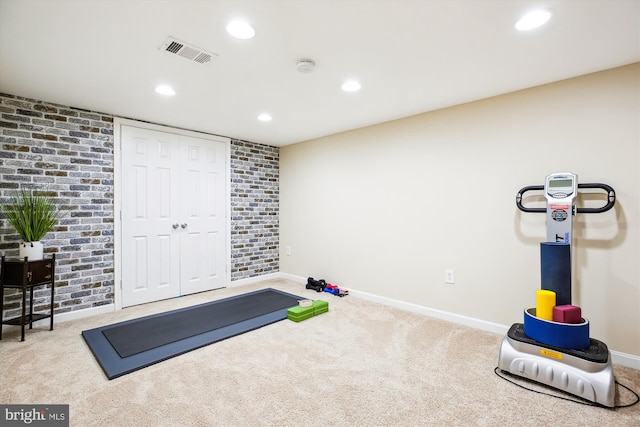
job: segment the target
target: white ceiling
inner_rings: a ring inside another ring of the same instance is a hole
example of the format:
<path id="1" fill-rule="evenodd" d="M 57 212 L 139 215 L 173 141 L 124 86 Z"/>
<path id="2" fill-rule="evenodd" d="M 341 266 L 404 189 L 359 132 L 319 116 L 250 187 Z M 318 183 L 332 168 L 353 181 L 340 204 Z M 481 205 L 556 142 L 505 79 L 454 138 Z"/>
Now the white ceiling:
<path id="1" fill-rule="evenodd" d="M 281 146 L 640 61 L 640 0 L 369 0 L 274 0 L 234 1 L 0 0 L 0 92 L 111 114 L 276 146 Z M 220 56 L 204 66 L 159 50 L 169 35 Z M 554 14 L 548 25 L 527 33 L 516 32 L 513 25 L 523 13 L 540 6 L 551 9 Z M 257 31 L 252 40 L 235 40 L 224 31 L 227 23 L 238 16 L 247 19 Z M 306 75 L 295 70 L 296 60 L 307 57 L 317 62 L 315 71 Z M 358 93 L 346 93 L 339 89 L 345 78 L 359 78 L 363 87 Z M 168 82 L 178 93 L 169 98 L 154 93 L 155 85 Z M 269 112 L 274 119 L 266 124 L 255 119 L 260 112 Z"/>

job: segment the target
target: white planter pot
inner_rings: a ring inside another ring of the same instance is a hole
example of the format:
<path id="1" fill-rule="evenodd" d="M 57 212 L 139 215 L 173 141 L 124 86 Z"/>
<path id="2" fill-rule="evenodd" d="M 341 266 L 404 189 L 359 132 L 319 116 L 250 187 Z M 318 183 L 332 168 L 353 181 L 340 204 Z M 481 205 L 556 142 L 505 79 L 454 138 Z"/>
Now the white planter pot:
<path id="1" fill-rule="evenodd" d="M 20 259 L 24 259 L 24 257 L 28 257 L 28 260 L 31 261 L 42 260 L 43 258 L 44 247 L 42 241 L 36 242 L 24 242 L 20 243 L 19 252 Z"/>

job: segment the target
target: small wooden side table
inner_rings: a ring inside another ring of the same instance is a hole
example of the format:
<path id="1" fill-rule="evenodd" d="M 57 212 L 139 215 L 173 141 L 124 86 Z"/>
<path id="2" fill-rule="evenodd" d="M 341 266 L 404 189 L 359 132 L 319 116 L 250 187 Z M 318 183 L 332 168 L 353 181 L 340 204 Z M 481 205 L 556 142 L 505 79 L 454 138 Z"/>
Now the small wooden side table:
<path id="1" fill-rule="evenodd" d="M 20 289 L 22 292 L 22 312 L 21 316 L 9 319 L 2 320 L 1 324 L 21 326 L 21 341 L 25 341 L 25 326 L 29 324 L 29 329 L 33 329 L 33 322 L 44 319 L 50 318 L 50 330 L 53 330 L 54 314 L 55 274 L 55 254 L 52 254 L 51 258 L 34 261 L 30 261 L 25 256 L 24 260 L 6 260 L 4 254 L 1 258 L 0 283 L 0 319 L 4 319 L 4 289 Z M 50 284 L 51 290 L 50 313 L 44 313 L 42 312 L 34 313 L 34 288 L 41 286 L 45 286 Z M 27 306 L 26 295 L 28 290 L 30 295 L 29 308 L 27 313 Z M 2 328 L 0 324 L 0 341 L 2 338 Z"/>

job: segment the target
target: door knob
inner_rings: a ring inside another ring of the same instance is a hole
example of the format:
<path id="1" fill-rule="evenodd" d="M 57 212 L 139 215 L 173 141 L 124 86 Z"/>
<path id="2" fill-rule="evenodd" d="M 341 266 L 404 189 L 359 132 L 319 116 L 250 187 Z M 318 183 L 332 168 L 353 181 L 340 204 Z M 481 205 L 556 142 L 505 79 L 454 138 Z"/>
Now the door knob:
<path id="1" fill-rule="evenodd" d="M 177 229 L 179 226 L 179 224 L 177 223 L 173 224 L 172 227 L 173 229 Z"/>
<path id="2" fill-rule="evenodd" d="M 185 229 L 185 227 L 186 229 L 188 224 L 187 223 L 183 223 L 182 225 L 181 223 L 181 228 Z"/>

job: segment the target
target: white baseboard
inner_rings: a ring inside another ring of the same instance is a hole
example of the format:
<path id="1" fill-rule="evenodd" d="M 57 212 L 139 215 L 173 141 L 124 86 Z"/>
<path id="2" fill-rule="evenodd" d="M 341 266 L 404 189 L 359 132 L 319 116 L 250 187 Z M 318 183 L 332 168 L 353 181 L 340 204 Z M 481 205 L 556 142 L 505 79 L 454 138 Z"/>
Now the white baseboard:
<path id="1" fill-rule="evenodd" d="M 61 322 L 79 319 L 88 317 L 100 314 L 109 313 L 115 311 L 115 304 L 109 304 L 91 308 L 58 314 L 55 315 L 55 320 L 56 322 L 60 321 Z"/>
<path id="2" fill-rule="evenodd" d="M 229 287 L 237 287 L 261 282 L 266 280 L 284 278 L 280 273 L 270 273 L 264 275 L 251 277 L 249 278 L 237 280 L 229 283 Z"/>
<path id="3" fill-rule="evenodd" d="M 109 304 L 92 308 L 62 313 L 54 315 L 54 330 L 55 328 L 55 324 L 72 320 L 80 319 L 97 315 L 115 311 L 115 304 Z M 45 318 L 33 323 L 34 327 L 48 327 L 50 323 L 50 318 Z M 18 326 L 8 325 L 3 325 L 3 331 L 12 329 L 17 331 L 20 327 Z"/>
<path id="4" fill-rule="evenodd" d="M 279 278 L 287 279 L 301 283 L 306 283 L 307 281 L 307 277 L 305 277 L 279 272 L 281 273 L 277 273 Z"/>
<path id="5" fill-rule="evenodd" d="M 638 356 L 612 350 L 610 350 L 612 361 L 615 364 L 621 365 L 635 369 L 640 370 L 640 357 Z"/>
<path id="6" fill-rule="evenodd" d="M 510 326 L 495 323 L 435 309 L 368 293 L 349 288 L 349 295 L 369 301 L 428 316 L 481 330 L 494 333 L 501 335 L 505 335 L 508 331 Z M 613 363 L 640 370 L 640 356 L 633 355 L 615 351 L 610 349 L 612 360 Z M 306 284 L 307 278 L 286 273 L 278 273 L 279 277 Z"/>
<path id="7" fill-rule="evenodd" d="M 502 335 L 506 334 L 509 328 L 507 326 L 461 315 L 431 308 L 415 304 L 376 295 L 360 291 L 350 289 L 349 294 L 366 300 L 427 316 L 470 327 Z"/>
<path id="8" fill-rule="evenodd" d="M 502 335 L 507 333 L 509 326 L 499 324 L 414 304 L 349 288 L 349 295 L 358 298 L 385 305 L 450 322 Z M 115 304 L 110 304 L 93 308 L 63 313 L 55 315 L 54 323 L 63 322 L 115 311 Z M 305 284 L 308 278 L 280 272 L 230 282 L 229 287 L 237 287 L 252 284 L 271 279 L 286 279 Z M 640 370 L 640 356 L 620 352 L 610 349 L 613 363 Z M 48 325 L 49 319 L 44 319 L 34 323 L 34 326 L 43 327 Z M 3 325 L 3 330 L 18 327 L 14 326 Z"/>
<path id="9" fill-rule="evenodd" d="M 116 304 L 109 304 L 91 308 L 57 314 L 54 317 L 54 329 L 56 323 L 79 319 L 101 314 L 112 312 L 116 310 Z M 271 279 L 278 279 L 284 277 L 279 273 L 272 273 L 264 275 L 230 282 L 229 287 L 236 287 L 255 283 Z M 49 325 L 50 319 L 47 318 L 34 322 L 34 327 L 44 327 Z M 3 330 L 19 329 L 19 326 L 7 325 L 2 325 Z"/>

